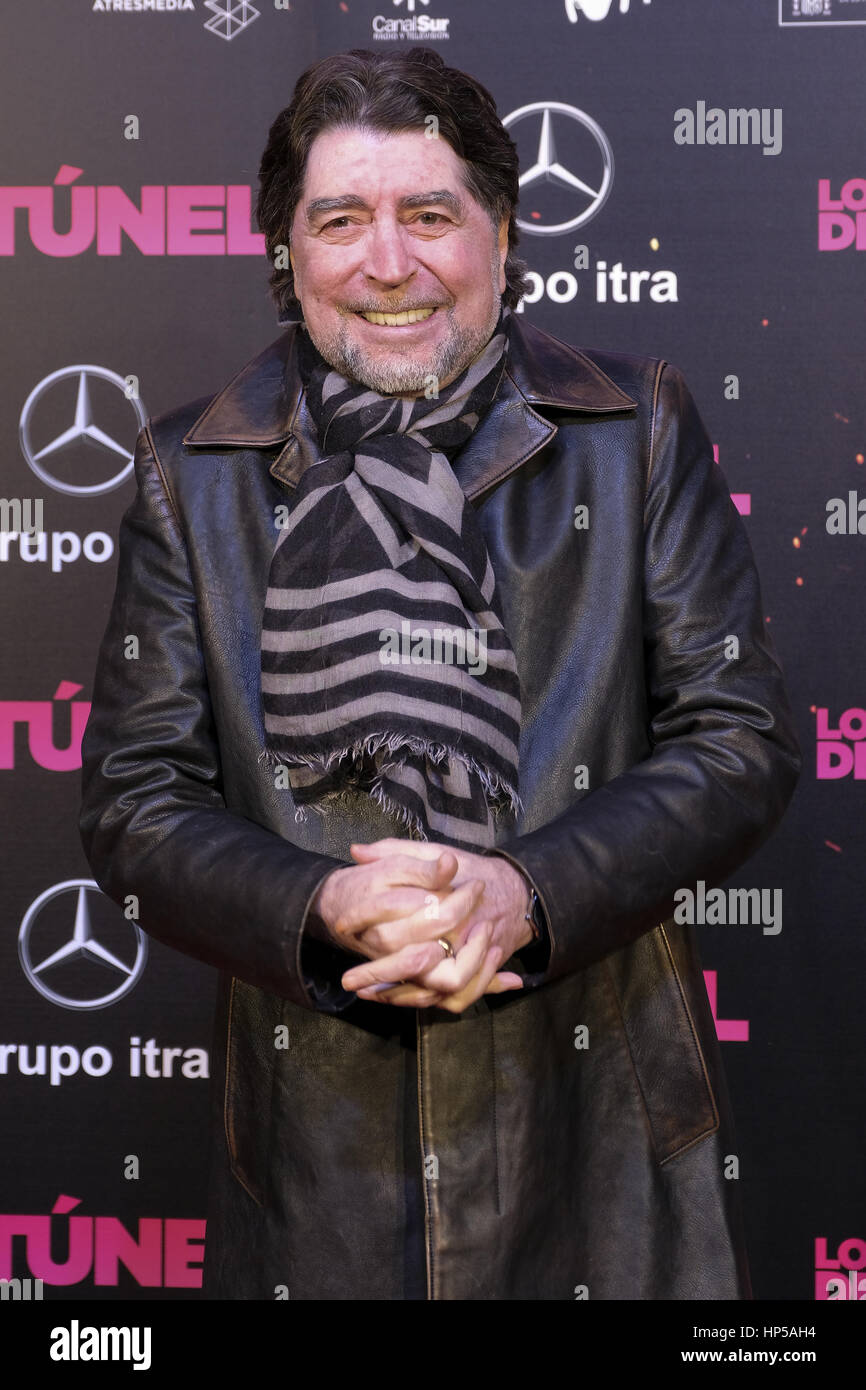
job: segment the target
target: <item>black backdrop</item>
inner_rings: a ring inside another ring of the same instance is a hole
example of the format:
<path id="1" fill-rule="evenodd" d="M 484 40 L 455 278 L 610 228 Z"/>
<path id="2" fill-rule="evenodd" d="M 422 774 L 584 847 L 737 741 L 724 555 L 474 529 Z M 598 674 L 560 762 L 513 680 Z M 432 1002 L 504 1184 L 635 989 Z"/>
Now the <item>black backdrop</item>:
<path id="1" fill-rule="evenodd" d="M 685 371 L 748 529 L 762 575 L 765 612 L 785 667 L 805 757 L 801 784 L 781 829 L 728 885 L 782 892 L 781 931 L 745 924 L 698 928 L 734 1103 L 756 1297 L 763 1299 L 865 1298 L 866 1227 L 863 1168 L 864 788 L 866 773 L 866 675 L 861 654 L 866 566 L 865 392 L 866 144 L 863 91 L 866 0 L 256 0 L 256 6 L 212 0 L 31 0 L 2 10 L 0 265 L 4 325 L 0 409 L 2 628 L 0 765 L 3 793 L 0 1079 L 3 1113 L 0 1276 L 42 1277 L 45 1298 L 196 1298 L 203 1238 L 212 971 L 149 942 L 90 883 L 77 832 L 79 746 L 97 650 L 113 589 L 117 527 L 134 489 L 127 464 L 142 419 L 219 387 L 279 331 L 266 290 L 267 266 L 248 211 L 268 126 L 302 70 L 319 56 L 349 48 L 425 41 L 490 87 L 530 172 L 545 128 L 553 132 L 556 159 L 575 179 L 527 181 L 519 208 L 534 287 L 521 312 L 567 342 L 666 357 Z M 754 108 L 763 118 L 749 141 L 728 111 Z"/>

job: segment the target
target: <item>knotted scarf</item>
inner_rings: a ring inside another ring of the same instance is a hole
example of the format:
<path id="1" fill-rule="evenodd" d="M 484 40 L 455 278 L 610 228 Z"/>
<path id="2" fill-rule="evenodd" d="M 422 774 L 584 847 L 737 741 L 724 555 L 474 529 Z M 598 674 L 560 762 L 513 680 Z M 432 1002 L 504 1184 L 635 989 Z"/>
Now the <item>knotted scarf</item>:
<path id="1" fill-rule="evenodd" d="M 492 337 L 455 381 L 429 397 L 385 395 L 345 378 L 321 357 L 304 327 L 299 327 L 299 365 L 312 418 L 317 426 L 321 458 L 304 470 L 272 557 L 262 628 L 261 683 L 267 759 L 285 767 L 299 815 L 308 804 L 322 811 L 332 799 L 363 790 L 420 839 L 432 838 L 476 851 L 492 845 L 497 817 L 518 811 L 518 753 L 520 690 L 515 660 L 502 620 L 495 578 L 476 512 L 456 480 L 450 461 L 468 440 L 493 401 L 504 370 L 507 333 L 504 309 Z"/>

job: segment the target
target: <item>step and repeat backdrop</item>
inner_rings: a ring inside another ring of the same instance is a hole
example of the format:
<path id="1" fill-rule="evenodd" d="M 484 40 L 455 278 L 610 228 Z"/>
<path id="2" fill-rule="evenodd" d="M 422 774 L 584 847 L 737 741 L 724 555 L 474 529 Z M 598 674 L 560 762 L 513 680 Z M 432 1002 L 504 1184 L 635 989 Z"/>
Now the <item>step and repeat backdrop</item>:
<path id="1" fill-rule="evenodd" d="M 220 387 L 280 331 L 267 290 L 268 265 L 252 215 L 259 159 L 270 123 L 311 61 L 341 49 L 428 44 L 489 87 L 521 154 L 520 250 L 532 272 L 520 313 L 568 343 L 668 358 L 684 371 L 758 558 L 766 617 L 785 668 L 805 758 L 801 782 L 782 827 L 717 897 L 692 904 L 731 1092 L 756 1298 L 866 1300 L 866 1219 L 863 1164 L 866 784 L 866 134 L 863 88 L 866 0 L 97 0 L 31 0 L 1 13 L 0 260 L 3 305 L 0 464 L 2 927 L 0 934 L 0 1278 L 31 1279 L 34 1297 L 195 1299 L 202 1280 L 214 972 L 146 938 L 94 885 L 77 836 L 80 753 L 97 649 L 113 592 L 119 520 L 133 497 L 132 448 L 145 418 Z"/>

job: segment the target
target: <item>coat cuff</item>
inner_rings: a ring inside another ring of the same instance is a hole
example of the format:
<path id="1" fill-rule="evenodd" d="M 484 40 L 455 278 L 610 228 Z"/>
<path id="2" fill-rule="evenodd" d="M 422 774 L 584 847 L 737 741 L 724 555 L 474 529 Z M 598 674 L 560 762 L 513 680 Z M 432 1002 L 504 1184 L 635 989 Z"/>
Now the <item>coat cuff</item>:
<path id="1" fill-rule="evenodd" d="M 524 986 L 534 987 L 542 983 L 549 967 L 552 947 L 552 938 L 550 926 L 550 914 L 544 893 L 525 862 L 514 852 L 515 845 L 509 850 L 498 847 L 485 851 L 486 856 L 497 856 L 506 859 L 525 879 L 536 894 L 543 919 L 542 926 L 542 937 L 517 951 L 511 959 L 519 961 L 524 975 Z M 506 969 L 508 964 L 504 961 L 499 969 Z"/>
<path id="2" fill-rule="evenodd" d="M 358 1000 L 356 994 L 343 988 L 340 982 L 342 975 L 362 958 L 359 954 L 346 951 L 335 945 L 322 919 L 312 911 L 312 903 L 325 880 L 336 870 L 347 866 L 339 861 L 334 861 L 318 878 L 307 898 L 299 928 L 298 951 L 298 974 L 311 1008 L 319 1012 L 340 1013 Z"/>

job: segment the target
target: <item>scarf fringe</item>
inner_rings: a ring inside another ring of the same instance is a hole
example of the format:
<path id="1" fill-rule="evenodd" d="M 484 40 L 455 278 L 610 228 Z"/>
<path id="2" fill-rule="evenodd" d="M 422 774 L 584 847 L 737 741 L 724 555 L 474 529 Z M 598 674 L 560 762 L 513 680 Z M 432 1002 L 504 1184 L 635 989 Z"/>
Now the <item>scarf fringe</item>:
<path id="1" fill-rule="evenodd" d="M 296 754 L 290 759 L 268 746 L 260 753 L 258 761 L 268 763 L 275 768 L 301 766 L 323 775 L 349 758 L 358 766 L 384 749 L 389 755 L 408 750 L 413 756 L 426 758 L 435 765 L 452 760 L 459 761 L 470 775 L 475 775 L 481 782 L 496 820 L 508 812 L 516 818 L 524 809 L 516 788 L 503 776 L 482 764 L 476 759 L 446 745 L 417 736 L 384 732 L 375 733 L 323 755 Z M 379 773 L 368 792 L 383 810 L 393 813 L 422 839 L 427 839 L 426 827 L 421 823 L 419 817 L 395 801 L 382 787 L 382 781 L 387 775 L 387 765 Z M 349 795 L 340 791 L 329 792 L 322 800 L 308 802 L 304 805 L 321 812 L 338 800 L 350 800 Z M 298 806 L 295 816 L 296 821 L 305 819 L 304 814 L 298 815 L 302 808 Z"/>

